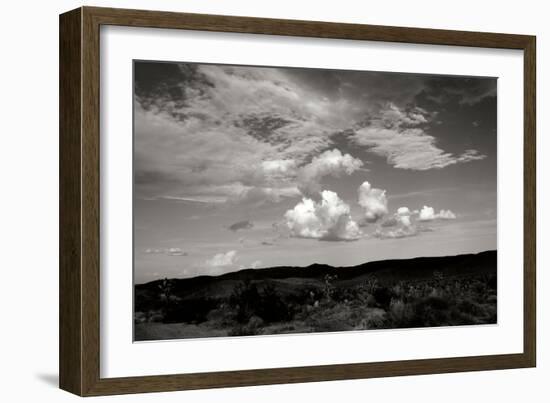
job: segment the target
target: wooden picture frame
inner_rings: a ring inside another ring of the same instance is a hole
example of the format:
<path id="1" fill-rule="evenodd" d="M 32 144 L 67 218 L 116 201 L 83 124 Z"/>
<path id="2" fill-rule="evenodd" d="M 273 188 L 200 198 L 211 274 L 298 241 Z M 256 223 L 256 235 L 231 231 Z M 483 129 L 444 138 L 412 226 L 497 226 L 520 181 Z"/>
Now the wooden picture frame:
<path id="1" fill-rule="evenodd" d="M 320 381 L 534 367 L 536 363 L 536 312 L 535 308 L 536 204 L 535 116 L 536 110 L 536 44 L 534 36 L 320 22 L 287 20 L 87 7 L 82 7 L 60 15 L 60 304 L 60 388 L 81 396 L 89 396 L 287 383 Z M 524 50 L 524 240 L 523 251 L 524 299 L 523 353 L 496 355 L 316 366 L 117 378 L 100 378 L 100 287 L 99 266 L 100 224 L 99 119 L 100 29 L 101 25 L 113 25 L 211 31 L 227 33 L 245 33 L 459 46 Z"/>

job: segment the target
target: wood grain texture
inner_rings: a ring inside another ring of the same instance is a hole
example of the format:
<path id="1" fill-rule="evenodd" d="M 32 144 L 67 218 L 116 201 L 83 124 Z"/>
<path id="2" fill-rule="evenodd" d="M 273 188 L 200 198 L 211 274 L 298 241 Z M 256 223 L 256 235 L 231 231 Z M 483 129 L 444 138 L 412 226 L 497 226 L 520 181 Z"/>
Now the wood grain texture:
<path id="1" fill-rule="evenodd" d="M 75 394 L 86 396 L 269 384 L 319 381 L 531 367 L 536 364 L 535 278 L 536 228 L 535 91 L 535 37 L 531 36 L 333 23 L 161 12 L 84 7 L 62 14 L 60 20 L 60 387 Z M 524 51 L 524 123 L 524 157 L 525 161 L 524 180 L 524 353 L 518 354 L 318 366 L 121 378 L 100 378 L 100 266 L 99 261 L 100 235 L 99 231 L 100 205 L 99 64 L 99 31 L 101 25 L 113 25 L 313 37 L 478 47 L 520 49 Z"/>
<path id="2" fill-rule="evenodd" d="M 80 94 L 81 76 L 81 37 L 80 30 L 81 10 L 75 10 L 60 16 L 60 56 L 59 86 L 60 98 L 59 125 L 60 129 L 59 148 L 59 175 L 60 185 L 59 224 L 60 228 L 59 247 L 60 270 L 59 275 L 59 324 L 60 328 L 59 353 L 59 380 L 61 388 L 77 394 L 81 394 L 82 354 L 83 347 L 81 337 L 82 333 L 81 288 L 82 272 L 80 263 L 81 255 L 81 205 L 80 201 L 81 177 L 81 113 L 82 107 Z"/>
<path id="3" fill-rule="evenodd" d="M 524 355 L 531 366 L 536 366 L 536 41 L 535 37 L 530 37 L 524 49 Z"/>
<path id="4" fill-rule="evenodd" d="M 99 377 L 100 365 L 100 234 L 100 168 L 99 89 L 100 85 L 99 76 L 100 72 L 99 63 L 99 26 L 90 15 L 87 9 L 82 8 L 82 102 L 84 107 L 81 112 L 82 120 L 82 233 L 82 280 L 83 284 L 82 293 L 82 337 L 83 349 L 82 354 L 84 363 L 82 377 L 82 387 L 84 394 L 88 394 L 94 387 Z"/>

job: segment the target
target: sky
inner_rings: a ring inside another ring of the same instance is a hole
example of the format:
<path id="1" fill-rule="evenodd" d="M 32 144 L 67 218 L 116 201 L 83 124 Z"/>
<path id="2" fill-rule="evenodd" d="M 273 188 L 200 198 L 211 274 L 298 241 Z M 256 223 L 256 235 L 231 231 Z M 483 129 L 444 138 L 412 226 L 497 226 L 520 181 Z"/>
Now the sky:
<path id="1" fill-rule="evenodd" d="M 270 67 L 216 65 L 145 61 L 134 61 L 134 267 L 136 284 L 160 278 L 185 278 L 204 274 L 217 275 L 245 268 L 261 268 L 285 265 L 306 266 L 315 263 L 350 266 L 376 260 L 449 255 L 496 249 L 497 167 L 497 78 Z"/>

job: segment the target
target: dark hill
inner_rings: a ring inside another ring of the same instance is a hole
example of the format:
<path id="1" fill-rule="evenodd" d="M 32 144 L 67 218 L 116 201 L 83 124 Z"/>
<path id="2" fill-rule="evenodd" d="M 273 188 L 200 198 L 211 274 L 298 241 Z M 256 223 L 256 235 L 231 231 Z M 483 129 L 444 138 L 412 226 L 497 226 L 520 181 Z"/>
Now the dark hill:
<path id="1" fill-rule="evenodd" d="M 324 278 L 327 274 L 338 276 L 335 284 L 351 286 L 362 281 L 369 276 L 374 276 L 379 282 L 404 280 L 411 281 L 433 278 L 435 270 L 447 277 L 459 277 L 471 275 L 496 274 L 497 262 L 497 252 L 493 250 L 474 254 L 466 254 L 454 256 L 434 257 L 421 257 L 409 259 L 375 261 L 349 267 L 337 267 L 321 264 L 315 264 L 305 267 L 284 266 L 260 269 L 246 269 L 217 276 L 200 276 L 184 279 L 172 279 L 173 293 L 181 298 L 188 299 L 211 297 L 225 297 L 229 296 L 235 285 L 244 280 L 248 280 L 261 284 L 271 284 L 282 293 L 291 293 L 293 289 L 300 288 L 304 286 L 322 286 Z M 158 292 L 161 279 L 144 284 L 136 285 L 136 299 L 151 297 Z"/>

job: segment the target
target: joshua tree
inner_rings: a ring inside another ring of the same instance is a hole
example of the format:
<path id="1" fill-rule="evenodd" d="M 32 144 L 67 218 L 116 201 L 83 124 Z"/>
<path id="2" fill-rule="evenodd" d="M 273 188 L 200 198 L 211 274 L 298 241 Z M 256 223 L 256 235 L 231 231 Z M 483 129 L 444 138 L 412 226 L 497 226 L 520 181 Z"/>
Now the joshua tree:
<path id="1" fill-rule="evenodd" d="M 160 291 L 160 299 L 164 302 L 164 306 L 165 314 L 171 301 L 173 297 L 172 292 L 173 285 L 171 280 L 164 278 L 158 286 Z"/>
<path id="2" fill-rule="evenodd" d="M 378 281 L 373 275 L 369 275 L 366 280 L 365 283 L 365 287 L 366 291 L 370 294 L 373 294 L 374 290 L 378 287 Z"/>
<path id="3" fill-rule="evenodd" d="M 324 278 L 325 284 L 324 289 L 324 293 L 327 300 L 331 300 L 335 290 L 335 286 L 333 285 L 333 281 L 337 279 L 337 275 L 326 274 Z"/>

